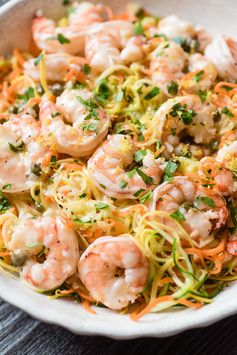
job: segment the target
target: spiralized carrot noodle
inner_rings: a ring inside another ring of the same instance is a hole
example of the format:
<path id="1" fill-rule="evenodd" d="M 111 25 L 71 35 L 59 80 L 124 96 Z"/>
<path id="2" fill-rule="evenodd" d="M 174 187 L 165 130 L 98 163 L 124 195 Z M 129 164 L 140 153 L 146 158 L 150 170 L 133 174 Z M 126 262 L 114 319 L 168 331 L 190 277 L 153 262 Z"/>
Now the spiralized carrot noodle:
<path id="1" fill-rule="evenodd" d="M 237 86 L 233 63 L 237 61 L 234 51 L 222 61 L 224 45 L 218 37 L 205 48 L 196 26 L 175 17 L 158 18 L 138 5 L 131 4 L 119 14 L 114 14 L 110 5 L 75 2 L 70 10 L 56 23 L 46 16 L 33 16 L 31 25 L 33 42 L 28 52 L 17 48 L 5 56 L 0 56 L 0 268 L 17 275 L 24 284 L 54 299 L 63 297 L 81 304 L 85 311 L 95 316 L 96 306 L 109 308 L 121 315 L 126 314 L 136 322 L 148 314 L 187 307 L 195 310 L 211 302 L 222 289 L 237 278 L 236 234 L 237 220 Z M 237 44 L 228 39 L 227 44 L 234 48 Z"/>

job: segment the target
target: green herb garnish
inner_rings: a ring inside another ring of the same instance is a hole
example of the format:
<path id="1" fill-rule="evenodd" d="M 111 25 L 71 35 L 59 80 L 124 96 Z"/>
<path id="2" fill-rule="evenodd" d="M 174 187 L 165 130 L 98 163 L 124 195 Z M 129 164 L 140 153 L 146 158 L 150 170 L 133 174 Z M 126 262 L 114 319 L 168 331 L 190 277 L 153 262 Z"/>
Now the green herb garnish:
<path id="1" fill-rule="evenodd" d="M 196 202 L 199 204 L 201 202 L 205 204 L 210 207 L 214 208 L 216 207 L 215 203 L 213 199 L 205 196 L 198 196 L 195 201 Z"/>
<path id="2" fill-rule="evenodd" d="M 167 85 L 167 90 L 170 95 L 176 95 L 178 91 L 178 84 L 174 81 L 170 81 Z"/>
<path id="3" fill-rule="evenodd" d="M 164 181 L 167 181 L 171 179 L 176 171 L 180 165 L 180 162 L 179 161 L 175 161 L 170 160 L 167 164 L 164 171 Z"/>
<path id="4" fill-rule="evenodd" d="M 134 159 L 137 163 L 142 161 L 145 156 L 147 155 L 147 151 L 145 150 L 140 150 L 136 151 L 134 155 Z"/>
<path id="5" fill-rule="evenodd" d="M 98 202 L 100 203 L 95 204 L 96 209 L 99 210 L 105 209 L 109 207 L 108 204 L 107 204 L 103 202 Z"/>
<path id="6" fill-rule="evenodd" d="M 34 60 L 34 64 L 36 67 L 43 58 L 44 54 L 42 51 L 39 56 Z"/>
<path id="7" fill-rule="evenodd" d="M 194 110 L 192 109 L 186 109 L 187 105 L 186 104 L 182 105 L 179 102 L 172 107 L 172 111 L 170 113 L 171 116 L 174 117 L 178 117 L 182 120 L 184 124 L 188 125 L 192 123 L 193 122 L 193 118 L 196 114 Z"/>
<path id="8" fill-rule="evenodd" d="M 119 187 L 122 189 L 126 187 L 128 184 L 126 181 L 122 180 L 119 182 Z"/>
<path id="9" fill-rule="evenodd" d="M 29 101 L 29 99 L 35 97 L 35 91 L 33 87 L 29 87 L 24 93 L 25 94 L 19 95 L 18 96 L 19 99 L 24 101 L 25 103 Z"/>
<path id="10" fill-rule="evenodd" d="M 137 35 L 142 35 L 144 33 L 144 29 L 140 21 L 136 21 L 138 22 L 135 22 L 134 27 L 134 34 Z"/>
<path id="11" fill-rule="evenodd" d="M 221 112 L 229 116 L 230 117 L 234 117 L 233 113 L 226 107 L 224 107 Z"/>
<path id="12" fill-rule="evenodd" d="M 151 190 L 149 191 L 139 199 L 141 201 L 139 202 L 143 204 L 152 197 L 152 191 Z"/>
<path id="13" fill-rule="evenodd" d="M 183 221 L 185 221 L 185 218 L 183 214 L 178 210 L 177 210 L 169 215 L 171 216 L 171 217 L 176 220 L 180 222 Z"/>
<path id="14" fill-rule="evenodd" d="M 144 98 L 146 100 L 150 100 L 156 96 L 160 93 L 160 89 L 157 87 L 155 87 L 148 93 L 147 94 Z"/>
<path id="15" fill-rule="evenodd" d="M 199 82 L 201 79 L 204 73 L 204 70 L 199 71 L 196 75 L 194 75 L 193 79 L 195 82 Z"/>
<path id="16" fill-rule="evenodd" d="M 58 33 L 57 36 L 57 40 L 62 44 L 66 44 L 70 43 L 70 40 L 64 36 L 60 33 Z"/>

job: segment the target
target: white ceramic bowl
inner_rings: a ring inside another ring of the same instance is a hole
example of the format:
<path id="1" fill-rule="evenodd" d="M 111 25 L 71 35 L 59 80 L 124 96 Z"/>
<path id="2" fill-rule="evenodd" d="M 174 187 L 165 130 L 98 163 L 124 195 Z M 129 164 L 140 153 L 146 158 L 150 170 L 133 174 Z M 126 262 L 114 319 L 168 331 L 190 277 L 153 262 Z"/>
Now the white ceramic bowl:
<path id="1" fill-rule="evenodd" d="M 58 324 L 78 334 L 97 335 L 103 335 L 119 339 L 125 339 L 146 336 L 160 337 L 167 336 L 192 328 L 209 325 L 220 319 L 237 312 L 237 284 L 233 283 L 220 294 L 216 298 L 213 303 L 195 311 L 190 309 L 165 312 L 157 314 L 149 314 L 138 322 L 131 321 L 128 316 L 119 314 L 103 308 L 95 308 L 97 315 L 92 315 L 84 311 L 80 304 L 72 301 L 60 300 L 51 300 L 45 296 L 38 294 L 21 284 L 19 280 L 4 272 L 0 272 L 0 296 L 10 303 L 22 309 L 35 317 L 47 322 Z M 158 0 L 146 0 L 145 4 L 148 9 L 158 15 L 177 14 L 184 18 L 203 25 L 212 32 L 221 32 L 235 36 L 236 27 L 237 2 L 233 0 Z M 30 38 L 30 25 L 32 17 L 36 9 L 41 8 L 49 15 L 57 18 L 63 14 L 62 0 L 12 0 L 0 9 L 0 54 L 7 54 L 15 47 L 27 49 Z M 124 8 L 126 0 L 105 1 L 118 10 Z M 135 1 L 142 4 L 144 1 Z"/>

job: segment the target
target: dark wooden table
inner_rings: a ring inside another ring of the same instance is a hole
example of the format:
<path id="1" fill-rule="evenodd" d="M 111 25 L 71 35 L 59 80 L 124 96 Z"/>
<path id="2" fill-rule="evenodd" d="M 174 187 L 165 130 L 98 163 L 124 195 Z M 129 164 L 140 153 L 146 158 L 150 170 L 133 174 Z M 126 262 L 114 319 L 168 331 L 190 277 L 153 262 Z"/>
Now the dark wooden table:
<path id="1" fill-rule="evenodd" d="M 30 355 L 56 355 L 60 354 L 81 355 L 117 355 L 136 355 L 140 354 L 149 355 L 205 355 L 237 355 L 237 316 L 230 317 L 206 328 L 191 330 L 176 336 L 161 339 L 143 338 L 126 341 L 113 340 L 101 337 L 78 336 L 60 327 L 52 325 L 45 324 L 28 316 L 27 314 L 4 302 L 0 298 L 0 355 L 21 355 L 25 354 Z M 8 0 L 0 0 L 1 5 Z"/>
<path id="2" fill-rule="evenodd" d="M 157 339 L 145 338 L 123 341 L 114 340 L 101 337 L 78 336 L 60 327 L 45 324 L 37 320 L 33 319 L 23 312 L 8 304 L 0 300 L 0 355 L 24 354 L 31 355 L 56 355 L 60 354 L 81 355 L 136 355 L 140 354 L 147 355 L 226 355 L 237 355 L 237 316 L 232 316 L 209 327 L 187 331 L 179 335 L 167 338 Z"/>

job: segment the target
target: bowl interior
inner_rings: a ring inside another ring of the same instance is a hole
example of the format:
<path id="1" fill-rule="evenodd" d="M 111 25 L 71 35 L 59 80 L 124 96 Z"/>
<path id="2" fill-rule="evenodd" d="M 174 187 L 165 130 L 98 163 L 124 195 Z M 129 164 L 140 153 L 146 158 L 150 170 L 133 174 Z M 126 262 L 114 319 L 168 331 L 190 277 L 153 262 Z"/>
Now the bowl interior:
<path id="1" fill-rule="evenodd" d="M 189 328 L 206 325 L 237 311 L 237 284 L 232 284 L 219 295 L 212 304 L 208 305 L 197 311 L 188 310 L 164 312 L 159 314 L 150 314 L 138 322 L 133 322 L 126 316 L 101 308 L 96 309 L 97 315 L 93 316 L 85 312 L 80 305 L 72 301 L 60 300 L 51 300 L 45 296 L 38 294 L 21 284 L 19 280 L 4 272 L 0 272 L 0 295 L 9 302 L 23 309 L 32 315 L 46 321 L 59 324 L 75 332 L 82 334 L 97 334 L 110 336 L 116 338 L 127 338 L 143 336 L 167 336 Z M 235 35 L 235 21 L 237 13 L 237 3 L 233 0 L 192 0 L 158 0 L 146 0 L 146 7 L 153 13 L 159 15 L 177 14 L 183 18 L 203 25 L 213 33 L 220 32 L 230 35 Z M 63 15 L 65 8 L 60 0 L 12 0 L 0 9 L 0 54 L 8 54 L 15 47 L 28 50 L 31 39 L 30 29 L 33 15 L 37 9 L 41 9 L 48 15 L 56 19 Z M 128 1 L 124 0 L 102 1 L 108 4 L 121 13 Z M 136 1 L 144 6 L 144 1 Z"/>

